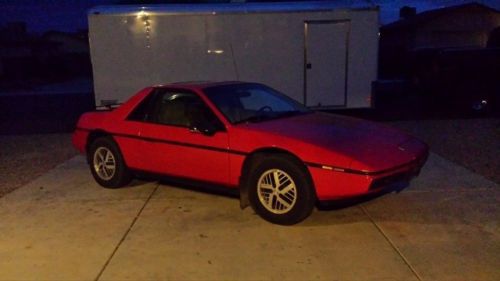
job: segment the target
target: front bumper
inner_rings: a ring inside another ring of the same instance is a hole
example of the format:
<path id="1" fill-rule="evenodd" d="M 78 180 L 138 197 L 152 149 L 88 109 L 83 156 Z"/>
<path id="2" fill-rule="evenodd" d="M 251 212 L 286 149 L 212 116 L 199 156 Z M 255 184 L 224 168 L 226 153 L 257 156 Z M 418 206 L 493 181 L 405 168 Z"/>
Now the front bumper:
<path id="1" fill-rule="evenodd" d="M 428 157 L 428 150 L 425 150 L 413 160 L 407 163 L 386 170 L 374 172 L 351 172 L 331 170 L 327 170 L 316 167 L 309 167 L 316 191 L 317 198 L 321 201 L 327 201 L 359 196 L 373 193 L 382 192 L 409 182 L 413 178 L 419 175 L 421 169 L 425 163 Z"/>
<path id="2" fill-rule="evenodd" d="M 369 188 L 369 192 L 377 191 L 401 182 L 409 182 L 413 178 L 419 175 L 421 169 L 425 163 L 428 157 L 428 152 L 427 152 L 418 158 L 403 166 L 398 171 L 385 174 L 384 175 L 375 177 L 372 181 Z"/>

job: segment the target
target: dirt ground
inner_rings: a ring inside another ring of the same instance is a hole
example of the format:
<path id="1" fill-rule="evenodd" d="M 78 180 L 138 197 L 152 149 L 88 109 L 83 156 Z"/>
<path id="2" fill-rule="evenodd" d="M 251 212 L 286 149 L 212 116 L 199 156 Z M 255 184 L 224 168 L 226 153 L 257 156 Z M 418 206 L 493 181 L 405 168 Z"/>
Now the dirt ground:
<path id="1" fill-rule="evenodd" d="M 37 135 L 4 136 L 0 136 L 0 197 L 29 182 L 77 154 L 77 151 L 71 146 L 71 134 L 35 134 Z"/>
<path id="2" fill-rule="evenodd" d="M 428 143 L 432 151 L 447 159 L 457 163 L 497 183 L 500 183 L 500 118 L 480 118 L 478 119 L 427 120 L 389 122 L 390 125 L 404 130 Z"/>
<path id="3" fill-rule="evenodd" d="M 426 120 L 402 121 L 388 122 L 388 124 L 406 131 L 420 138 L 429 144 L 432 151 L 473 171 L 480 174 L 493 181 L 500 183 L 500 129 L 500 118 L 482 118 L 480 119 Z M 76 150 L 71 146 L 71 134 L 37 134 L 35 135 L 0 136 L 0 197 L 44 174 L 44 173 L 77 154 Z"/>

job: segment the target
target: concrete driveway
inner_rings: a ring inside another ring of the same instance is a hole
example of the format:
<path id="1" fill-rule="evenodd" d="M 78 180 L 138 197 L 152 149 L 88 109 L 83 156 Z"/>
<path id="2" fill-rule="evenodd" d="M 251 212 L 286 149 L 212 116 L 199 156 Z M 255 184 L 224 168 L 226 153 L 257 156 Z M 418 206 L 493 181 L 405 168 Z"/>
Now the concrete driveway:
<path id="1" fill-rule="evenodd" d="M 339 210 L 316 211 L 304 223 L 289 227 L 272 225 L 257 217 L 250 208 L 240 211 L 238 199 L 153 183 L 135 182 L 131 187 L 115 190 L 102 189 L 94 182 L 82 157 L 76 157 L 27 185 L 0 199 L 0 280 L 101 280 L 218 279 L 371 280 L 500 280 L 500 186 L 436 155 L 432 154 L 421 175 L 407 189 Z"/>

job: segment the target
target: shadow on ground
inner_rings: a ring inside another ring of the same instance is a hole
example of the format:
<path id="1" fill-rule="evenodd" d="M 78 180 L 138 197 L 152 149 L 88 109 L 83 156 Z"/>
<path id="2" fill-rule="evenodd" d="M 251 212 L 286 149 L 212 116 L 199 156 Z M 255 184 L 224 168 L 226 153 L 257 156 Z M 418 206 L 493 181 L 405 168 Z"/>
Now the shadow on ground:
<path id="1" fill-rule="evenodd" d="M 398 193 L 402 191 L 409 186 L 409 182 L 401 182 L 374 193 L 361 195 L 360 196 L 334 200 L 322 202 L 318 202 L 317 206 L 318 210 L 323 211 L 327 211 L 338 210 L 347 208 L 367 202 L 373 200 L 389 193 L 395 192 Z"/>

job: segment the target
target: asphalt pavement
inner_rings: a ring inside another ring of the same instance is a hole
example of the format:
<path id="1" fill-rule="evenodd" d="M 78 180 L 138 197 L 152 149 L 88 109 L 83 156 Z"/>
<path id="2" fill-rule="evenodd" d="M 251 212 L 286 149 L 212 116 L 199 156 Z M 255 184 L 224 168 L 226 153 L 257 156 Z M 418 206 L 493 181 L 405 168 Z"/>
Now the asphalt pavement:
<path id="1" fill-rule="evenodd" d="M 79 156 L 66 162 L 34 181 L 0 199 L 0 280 L 258 280 L 493 280 L 500 280 L 500 186 L 432 153 L 421 174 L 410 186 L 398 193 L 392 193 L 341 209 L 316 211 L 304 222 L 294 226 L 276 226 L 261 219 L 249 208 L 240 211 L 238 199 L 154 182 L 134 181 L 130 187 L 114 190 L 101 188 L 93 180 L 83 157 Z"/>

